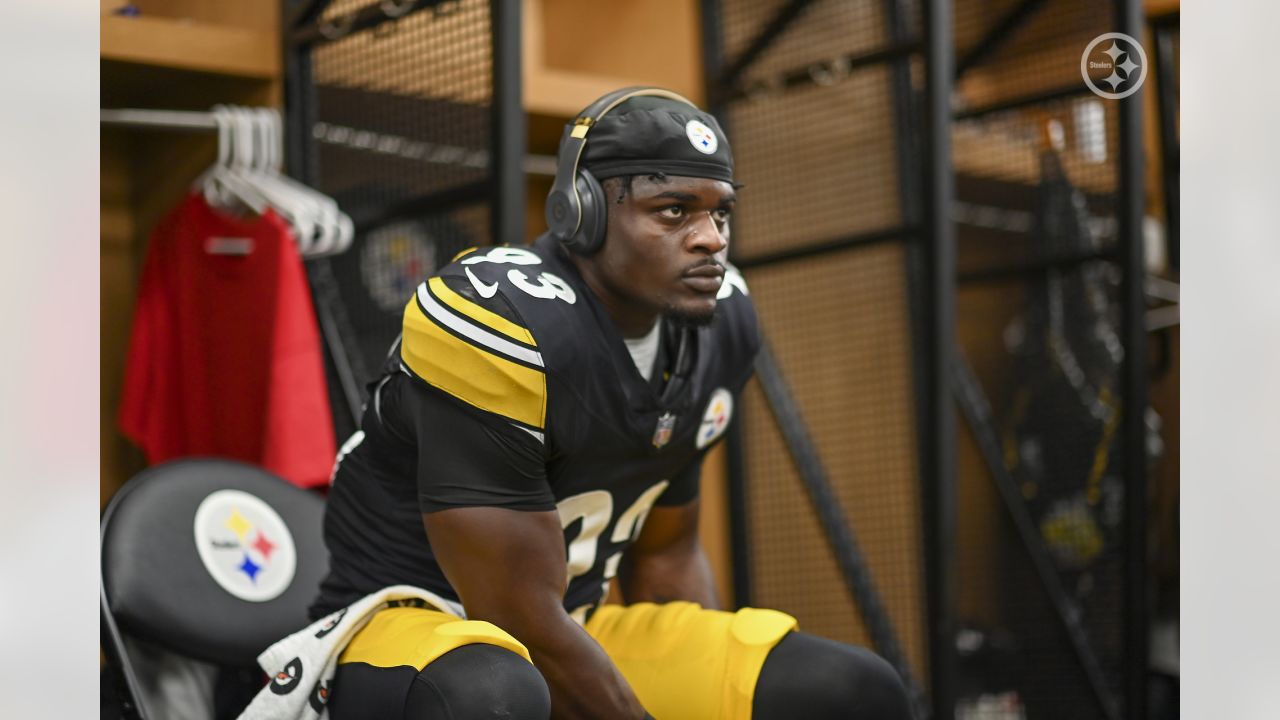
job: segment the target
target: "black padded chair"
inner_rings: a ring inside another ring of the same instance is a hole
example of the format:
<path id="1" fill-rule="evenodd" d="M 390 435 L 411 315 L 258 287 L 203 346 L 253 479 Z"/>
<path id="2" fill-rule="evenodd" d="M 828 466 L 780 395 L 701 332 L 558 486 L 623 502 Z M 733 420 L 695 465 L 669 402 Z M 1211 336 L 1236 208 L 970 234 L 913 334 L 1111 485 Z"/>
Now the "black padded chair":
<path id="1" fill-rule="evenodd" d="M 317 495 L 298 488 L 261 468 L 224 459 L 186 459 L 151 467 L 129 481 L 113 498 L 101 519 L 101 602 L 103 646 L 121 676 L 129 698 L 121 698 L 125 713 L 153 719 L 167 714 L 162 708 L 147 709 L 144 671 L 129 652 L 145 645 L 223 669 L 235 668 L 257 677 L 256 658 L 268 645 L 308 624 L 306 612 L 328 567 L 321 531 L 324 500 Z"/>

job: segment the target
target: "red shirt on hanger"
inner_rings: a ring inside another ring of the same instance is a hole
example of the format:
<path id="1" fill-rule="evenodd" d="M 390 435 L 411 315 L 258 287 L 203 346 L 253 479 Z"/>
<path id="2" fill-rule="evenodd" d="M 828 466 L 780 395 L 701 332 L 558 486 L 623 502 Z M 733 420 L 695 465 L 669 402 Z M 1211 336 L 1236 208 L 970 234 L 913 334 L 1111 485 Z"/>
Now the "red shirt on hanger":
<path id="1" fill-rule="evenodd" d="M 222 456 L 257 464 L 304 488 L 326 484 L 334 463 L 335 447 L 319 334 L 305 272 L 288 224 L 270 209 L 258 218 L 240 219 L 215 211 L 198 192 L 192 194 L 154 229 L 141 278 L 119 419 L 124 434 L 143 448 L 150 464 L 187 456 Z"/>

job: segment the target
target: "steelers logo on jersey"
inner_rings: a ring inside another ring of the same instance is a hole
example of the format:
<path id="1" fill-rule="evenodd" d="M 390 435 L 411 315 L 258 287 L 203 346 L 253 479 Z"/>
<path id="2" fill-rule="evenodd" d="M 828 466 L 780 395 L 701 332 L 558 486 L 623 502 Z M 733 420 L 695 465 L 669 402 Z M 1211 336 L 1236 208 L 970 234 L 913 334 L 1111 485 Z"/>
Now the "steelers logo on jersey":
<path id="1" fill-rule="evenodd" d="M 725 431 L 732 417 L 733 405 L 732 395 L 726 388 L 717 388 L 712 394 L 697 433 L 696 445 L 698 449 L 705 448 L 718 439 Z"/>

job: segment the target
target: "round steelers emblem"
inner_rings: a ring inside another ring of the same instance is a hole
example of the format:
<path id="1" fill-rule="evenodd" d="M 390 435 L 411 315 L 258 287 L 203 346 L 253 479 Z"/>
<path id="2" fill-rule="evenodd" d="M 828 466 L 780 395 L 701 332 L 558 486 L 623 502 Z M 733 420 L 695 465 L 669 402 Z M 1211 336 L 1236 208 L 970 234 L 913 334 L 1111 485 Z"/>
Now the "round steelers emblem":
<path id="1" fill-rule="evenodd" d="M 704 154 L 714 154 L 718 147 L 718 139 L 714 132 L 705 124 L 693 118 L 686 125 L 686 133 L 689 140 L 694 149 Z"/>
<path id="2" fill-rule="evenodd" d="M 363 279 L 370 296 L 381 309 L 390 313 L 400 313 L 420 282 L 435 271 L 436 244 L 434 239 L 419 222 L 410 221 L 386 226 L 372 232 L 367 236 L 361 253 L 360 264 Z"/>
<path id="3" fill-rule="evenodd" d="M 732 416 L 733 404 L 732 395 L 724 388 L 717 388 L 712 394 L 697 433 L 696 444 L 698 449 L 705 448 L 720 437 L 725 432 Z"/>
<path id="4" fill-rule="evenodd" d="M 195 516 L 194 533 L 198 554 L 206 569 L 220 586 L 235 597 L 252 602 L 263 602 L 276 598 L 288 588 L 295 574 L 296 554 L 294 543 L 286 525 L 277 513 L 261 499 L 243 491 L 227 489 L 213 492 L 200 503 Z"/>

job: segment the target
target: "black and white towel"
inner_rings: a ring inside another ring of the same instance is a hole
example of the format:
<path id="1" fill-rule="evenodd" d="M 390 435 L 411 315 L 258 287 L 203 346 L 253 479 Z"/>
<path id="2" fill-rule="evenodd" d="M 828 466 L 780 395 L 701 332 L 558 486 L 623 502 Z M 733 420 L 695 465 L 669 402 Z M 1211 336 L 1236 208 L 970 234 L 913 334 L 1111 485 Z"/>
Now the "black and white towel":
<path id="1" fill-rule="evenodd" d="M 385 588 L 346 607 L 277 642 L 258 656 L 258 665 L 271 677 L 268 685 L 262 689 L 237 720 L 312 720 L 328 718 L 327 705 L 338 658 L 355 634 L 367 624 L 377 612 L 386 608 L 410 604 L 429 606 L 463 619 L 465 615 L 460 604 L 417 587 L 402 585 Z"/>

